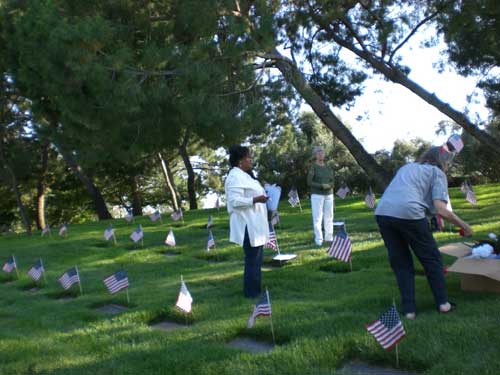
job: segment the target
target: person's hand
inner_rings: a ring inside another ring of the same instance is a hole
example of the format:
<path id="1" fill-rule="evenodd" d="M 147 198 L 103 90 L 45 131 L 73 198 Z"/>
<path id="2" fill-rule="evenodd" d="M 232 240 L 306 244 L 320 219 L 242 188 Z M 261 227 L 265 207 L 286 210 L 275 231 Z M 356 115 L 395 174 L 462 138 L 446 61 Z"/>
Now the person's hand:
<path id="1" fill-rule="evenodd" d="M 327 190 L 331 188 L 330 184 L 322 184 L 322 188 L 325 190 Z"/>
<path id="2" fill-rule="evenodd" d="M 473 229 L 466 223 L 464 223 L 464 225 L 460 231 L 460 234 L 464 236 L 465 237 L 469 237 L 473 235 Z"/>
<path id="3" fill-rule="evenodd" d="M 265 195 L 259 195 L 261 196 L 257 196 L 253 197 L 253 203 L 266 203 L 269 198 Z"/>

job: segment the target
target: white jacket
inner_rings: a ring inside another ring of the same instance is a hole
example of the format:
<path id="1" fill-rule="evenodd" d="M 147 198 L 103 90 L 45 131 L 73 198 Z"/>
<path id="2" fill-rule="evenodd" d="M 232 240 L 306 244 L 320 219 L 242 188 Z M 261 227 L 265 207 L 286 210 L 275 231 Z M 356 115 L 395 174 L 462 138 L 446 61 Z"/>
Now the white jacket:
<path id="1" fill-rule="evenodd" d="M 252 247 L 256 247 L 264 245 L 269 240 L 269 228 L 267 218 L 267 208 L 265 203 L 253 203 L 253 197 L 265 194 L 265 191 L 258 181 L 254 179 L 238 167 L 233 167 L 230 171 L 225 182 L 225 189 L 227 209 L 230 216 L 230 242 L 236 243 L 242 246 L 244 241 L 245 227 L 247 227 L 250 243 Z"/>

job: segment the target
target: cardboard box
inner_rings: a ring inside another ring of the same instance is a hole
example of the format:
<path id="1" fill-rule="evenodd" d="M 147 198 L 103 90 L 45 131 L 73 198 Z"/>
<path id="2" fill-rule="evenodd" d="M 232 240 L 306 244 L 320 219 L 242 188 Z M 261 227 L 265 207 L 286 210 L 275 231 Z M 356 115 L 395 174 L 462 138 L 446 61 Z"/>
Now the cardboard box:
<path id="1" fill-rule="evenodd" d="M 458 258 L 453 265 L 448 268 L 448 272 L 453 272 L 461 275 L 461 288 L 465 291 L 484 291 L 500 293 L 500 259 L 465 259 L 463 258 L 471 253 L 471 248 L 467 244 L 461 243 L 453 243 L 442 246 L 439 249 L 441 253 L 456 257 Z"/>

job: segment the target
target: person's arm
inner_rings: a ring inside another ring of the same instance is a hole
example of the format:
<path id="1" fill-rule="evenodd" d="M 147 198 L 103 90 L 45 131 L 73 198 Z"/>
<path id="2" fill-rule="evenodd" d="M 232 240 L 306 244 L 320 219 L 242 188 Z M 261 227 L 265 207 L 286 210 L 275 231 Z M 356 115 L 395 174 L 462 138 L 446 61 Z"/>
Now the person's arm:
<path id="1" fill-rule="evenodd" d="M 472 236 L 473 232 L 472 228 L 465 222 L 453 212 L 448 210 L 446 202 L 441 200 L 433 200 L 433 204 L 437 214 L 438 214 L 445 219 L 450 222 L 462 228 L 464 232 L 464 236 Z"/>

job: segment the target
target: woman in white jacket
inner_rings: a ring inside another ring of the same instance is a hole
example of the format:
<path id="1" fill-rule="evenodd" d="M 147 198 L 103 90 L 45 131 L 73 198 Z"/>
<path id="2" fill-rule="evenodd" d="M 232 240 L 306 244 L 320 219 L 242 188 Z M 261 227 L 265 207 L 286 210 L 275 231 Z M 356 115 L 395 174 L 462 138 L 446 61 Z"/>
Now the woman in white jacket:
<path id="1" fill-rule="evenodd" d="M 261 266 L 263 255 L 263 248 L 269 237 L 266 202 L 268 198 L 265 194 L 265 190 L 252 174 L 252 159 L 249 148 L 235 144 L 229 148 L 229 160 L 231 168 L 225 182 L 225 190 L 228 212 L 230 216 L 230 241 L 243 247 L 245 255 L 244 282 L 244 293 L 246 297 L 253 298 L 261 295 Z"/>

